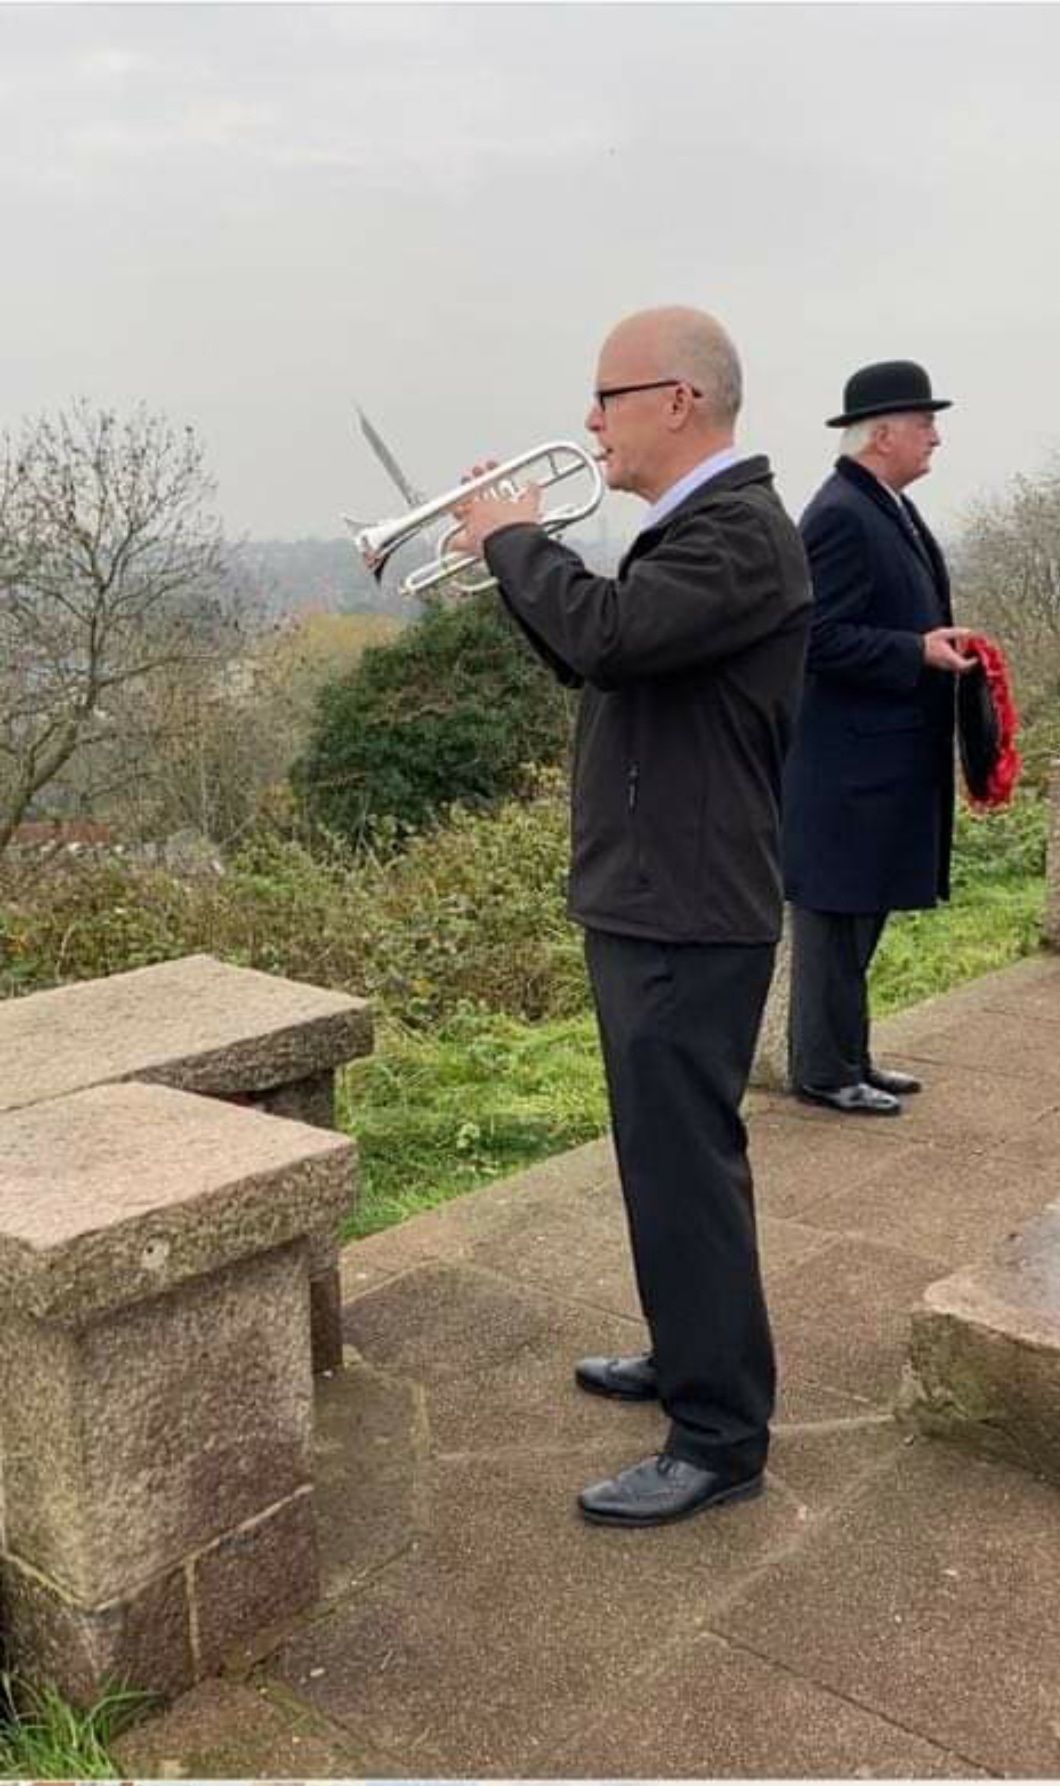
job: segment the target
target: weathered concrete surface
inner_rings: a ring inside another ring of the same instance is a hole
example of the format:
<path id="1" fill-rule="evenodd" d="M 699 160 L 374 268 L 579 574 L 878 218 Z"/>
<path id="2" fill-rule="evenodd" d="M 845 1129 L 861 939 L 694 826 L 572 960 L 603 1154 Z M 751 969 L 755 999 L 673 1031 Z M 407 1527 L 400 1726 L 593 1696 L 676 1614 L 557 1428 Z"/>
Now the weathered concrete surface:
<path id="1" fill-rule="evenodd" d="M 573 1510 L 578 1487 L 656 1446 L 664 1426 L 653 1406 L 618 1406 L 577 1393 L 570 1368 L 580 1352 L 642 1343 L 610 1147 L 601 1141 L 345 1250 L 347 1371 L 317 1386 L 319 1513 L 324 1598 L 313 1614 L 226 1658 L 240 1696 L 264 1687 L 286 1734 L 312 1726 L 343 1751 L 282 1774 L 510 1777 L 954 1777 L 1060 1774 L 1060 1689 L 1055 1608 L 1060 1601 L 1060 1490 L 1028 1473 L 905 1433 L 892 1417 L 912 1309 L 971 1244 L 987 1255 L 1047 1192 L 1060 1125 L 1060 963 L 1031 961 L 925 1010 L 924 1035 L 960 1024 L 971 1061 L 924 1060 L 925 1090 L 896 1122 L 872 1125 L 760 1095 L 749 1119 L 766 1271 L 781 1364 L 781 1394 L 766 1497 L 662 1531 L 623 1534 L 584 1525 Z M 244 1696 L 229 1710 L 213 1704 L 200 1742 L 183 1704 L 122 1747 L 123 1766 L 139 1775 L 138 1755 L 162 1756 L 196 1778 L 257 1771 Z M 962 1106 L 961 1080 L 989 1078 L 997 1013 L 1020 1021 L 1030 1096 Z M 900 1035 L 881 1025 L 881 1057 L 899 1067 L 917 1059 L 917 1024 L 903 1017 Z"/>
<path id="2" fill-rule="evenodd" d="M 914 1312 L 910 1353 L 902 1397 L 902 1414 L 919 1429 L 1028 1468 L 1060 1484 L 1060 1205 L 1059 1201 L 1018 1231 L 988 1264 L 967 1268 L 929 1287 L 922 1307 Z"/>
<path id="3" fill-rule="evenodd" d="M 364 1001 L 198 955 L 4 1002 L 0 1014 L 0 1109 L 11 1110 L 102 1083 L 135 1079 L 223 1097 L 268 1090 L 307 1079 L 371 1050 L 371 1017 Z"/>
<path id="4" fill-rule="evenodd" d="M 339 1065 L 372 1049 L 371 1012 L 365 1001 L 254 970 L 232 967 L 203 954 L 4 1002 L 0 1006 L 0 1111 L 17 1109 L 96 1085 L 133 1079 L 215 1096 L 327 1128 L 334 1125 L 334 1072 Z M 313 1362 L 317 1372 L 339 1368 L 342 1348 L 335 1224 L 317 1236 L 310 1272 Z M 358 1184 L 351 1171 L 345 1207 L 353 1205 Z"/>
<path id="5" fill-rule="evenodd" d="M 1001 1774 L 1053 1778 L 1060 1772 L 1060 1671 L 1057 1667 L 1057 1606 L 1060 1602 L 1060 1496 L 1034 1477 L 920 1442 L 851 1497 L 820 1532 L 761 1576 L 715 1621 L 718 1634 L 888 1720 L 930 1739 L 973 1765 Z"/>
<path id="6" fill-rule="evenodd" d="M 106 1680 L 126 1675 L 145 1688 L 172 1693 L 212 1668 L 233 1639 L 309 1604 L 318 1578 L 311 1510 L 312 1454 L 308 1235 L 323 1223 L 334 1225 L 347 1200 L 351 1145 L 337 1133 L 150 1084 L 107 1085 L 0 1115 L 0 1447 L 4 1476 L 3 1591 L 12 1665 L 29 1679 L 49 1681 L 80 1704 L 97 1698 Z"/>
<path id="7" fill-rule="evenodd" d="M 72 1326 L 49 1322 L 4 1323 L 0 1412 L 5 1481 L 5 1548 L 90 1607 L 119 1599 L 303 1487 L 311 1478 L 311 1405 L 304 1249 L 292 1244 L 90 1323 Z"/>
<path id="8" fill-rule="evenodd" d="M 153 1086 L 107 1085 L 0 1115 L 0 1304 L 16 1305 L 23 1316 L 56 1315 L 67 1321 L 174 1289 L 180 1283 L 322 1227 L 335 1226 L 347 1204 L 355 1148 L 343 1135 Z"/>
<path id="9" fill-rule="evenodd" d="M 268 1688 L 247 1686 L 231 1681 L 202 1681 L 165 1715 L 132 1731 L 112 1745 L 112 1752 L 129 1779 L 204 1778 L 307 1781 L 323 1778 L 358 1779 L 403 1777 L 405 1768 L 303 1707 L 291 1706 L 282 1695 L 274 1700 Z"/>

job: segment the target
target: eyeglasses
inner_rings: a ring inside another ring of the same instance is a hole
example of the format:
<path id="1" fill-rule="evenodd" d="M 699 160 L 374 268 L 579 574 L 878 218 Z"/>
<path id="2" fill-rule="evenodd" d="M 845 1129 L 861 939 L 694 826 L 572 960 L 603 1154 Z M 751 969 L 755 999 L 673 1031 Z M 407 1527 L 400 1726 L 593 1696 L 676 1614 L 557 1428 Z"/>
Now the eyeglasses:
<path id="1" fill-rule="evenodd" d="M 654 390 L 673 386 L 686 385 L 696 399 L 702 397 L 703 392 L 686 380 L 678 378 L 664 378 L 664 379 L 601 389 L 596 389 L 593 393 L 594 402 L 601 410 L 605 409 L 606 402 L 610 399 L 637 392 Z"/>

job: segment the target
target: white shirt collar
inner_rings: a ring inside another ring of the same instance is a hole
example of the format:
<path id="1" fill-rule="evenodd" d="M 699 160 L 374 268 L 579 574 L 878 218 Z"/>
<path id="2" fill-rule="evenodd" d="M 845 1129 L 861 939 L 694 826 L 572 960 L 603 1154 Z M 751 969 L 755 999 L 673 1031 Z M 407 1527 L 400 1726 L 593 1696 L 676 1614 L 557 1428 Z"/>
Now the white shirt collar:
<path id="1" fill-rule="evenodd" d="M 656 525 L 674 510 L 689 495 L 701 485 L 739 461 L 740 455 L 732 445 L 723 448 L 701 461 L 666 490 L 648 510 L 638 531 L 642 532 Z"/>

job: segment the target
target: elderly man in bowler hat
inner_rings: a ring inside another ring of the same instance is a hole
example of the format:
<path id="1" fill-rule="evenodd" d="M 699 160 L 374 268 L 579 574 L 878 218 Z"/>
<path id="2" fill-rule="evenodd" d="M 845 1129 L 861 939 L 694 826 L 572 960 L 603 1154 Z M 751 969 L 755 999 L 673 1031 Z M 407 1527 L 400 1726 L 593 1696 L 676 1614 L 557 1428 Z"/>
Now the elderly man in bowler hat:
<path id="1" fill-rule="evenodd" d="M 590 1521 L 621 1527 L 654 1526 L 760 1492 L 775 1388 L 773 1352 L 760 1274 L 746 1135 L 739 1112 L 771 973 L 781 911 L 779 806 L 782 763 L 794 725 L 811 607 L 808 570 L 798 533 L 775 492 L 768 460 L 740 453 L 733 441 L 742 383 L 736 350 L 714 317 L 682 306 L 627 316 L 603 342 L 588 419 L 609 487 L 641 496 L 649 508 L 615 578 L 593 575 L 574 551 L 542 530 L 538 493 L 469 500 L 463 511 L 465 544 L 483 552 L 511 615 L 560 681 L 581 687 L 572 789 L 571 915 L 583 927 L 610 1097 L 615 1142 L 650 1350 L 630 1357 L 582 1359 L 574 1373 L 580 1389 L 621 1402 L 658 1400 L 670 1426 L 660 1450 L 581 1491 L 578 1507 Z"/>
<path id="2" fill-rule="evenodd" d="M 814 579 L 814 608 L 803 702 L 785 777 L 784 832 L 785 891 L 794 908 L 789 1046 L 792 1087 L 799 1098 L 851 1115 L 898 1116 L 902 1097 L 921 1089 L 914 1077 L 875 1066 L 870 1051 L 867 972 L 890 911 L 926 908 L 948 897 L 954 797 L 955 679 L 975 664 L 959 648 L 968 631 L 952 624 L 948 579 L 940 548 L 904 491 L 927 472 L 939 438 L 934 416 L 951 404 L 933 396 L 928 374 L 914 361 L 888 361 L 861 368 L 846 383 L 843 411 L 826 425 L 845 429 L 835 470 L 810 502 L 800 524 Z"/>

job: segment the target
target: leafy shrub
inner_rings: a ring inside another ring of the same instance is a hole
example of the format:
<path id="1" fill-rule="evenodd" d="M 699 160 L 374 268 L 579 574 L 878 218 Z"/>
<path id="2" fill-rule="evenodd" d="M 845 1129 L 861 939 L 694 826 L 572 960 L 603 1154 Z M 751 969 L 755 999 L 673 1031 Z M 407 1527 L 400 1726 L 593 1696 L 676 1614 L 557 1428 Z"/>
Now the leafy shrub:
<path id="1" fill-rule="evenodd" d="M 121 860 L 78 860 L 49 872 L 46 885 L 9 867 L 0 872 L 0 995 L 121 971 L 203 949 L 231 962 L 370 996 L 380 1008 L 407 1025 L 424 1026 L 468 1008 L 489 1009 L 529 1020 L 570 1015 L 587 1004 L 580 940 L 563 913 L 568 814 L 561 780 L 554 775 L 526 802 L 509 801 L 491 816 L 456 808 L 447 823 L 413 835 L 404 849 L 352 850 L 338 841 L 316 854 L 297 841 L 263 833 L 243 848 L 223 877 L 186 881 Z"/>
<path id="2" fill-rule="evenodd" d="M 121 860 L 84 860 L 49 871 L 46 881 L 0 867 L 0 995 L 118 971 L 202 950 L 236 963 L 368 996 L 381 1014 L 420 1032 L 470 1013 L 490 1012 L 529 1022 L 575 1017 L 589 1006 L 579 933 L 563 912 L 568 848 L 567 800 L 561 776 L 541 776 L 530 800 L 509 801 L 490 814 L 454 807 L 446 822 L 410 835 L 401 850 L 383 826 L 377 848 L 354 851 L 340 840 L 312 852 L 298 841 L 265 832 L 245 845 L 223 876 L 185 880 Z M 984 816 L 958 812 L 952 909 L 892 921 L 894 998 L 900 1003 L 940 986 L 955 964 L 916 967 L 916 949 L 941 957 L 944 925 L 953 925 L 953 946 L 980 972 L 1034 945 L 1045 850 L 1046 806 L 1023 791 L 1008 809 Z M 909 932 L 909 958 L 900 966 L 899 933 Z"/>
<path id="3" fill-rule="evenodd" d="M 495 597 L 490 593 L 450 607 L 432 606 L 390 645 L 368 648 L 354 671 L 320 690 L 310 745 L 292 772 L 292 782 L 307 814 L 315 822 L 356 844 L 387 816 L 408 829 L 422 826 L 455 802 L 477 805 L 496 801 L 522 789 L 527 764 L 555 764 L 565 759 L 570 735 L 570 700 L 534 656 Z"/>

